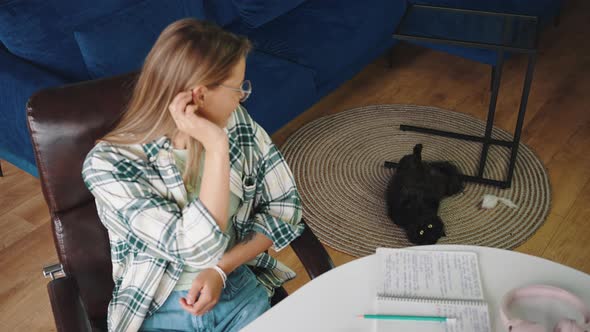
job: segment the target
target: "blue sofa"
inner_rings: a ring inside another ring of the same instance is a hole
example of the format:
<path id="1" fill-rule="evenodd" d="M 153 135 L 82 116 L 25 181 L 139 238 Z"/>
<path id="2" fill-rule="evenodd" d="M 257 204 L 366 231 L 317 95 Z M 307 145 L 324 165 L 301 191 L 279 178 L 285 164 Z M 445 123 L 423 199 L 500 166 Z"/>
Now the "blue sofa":
<path id="1" fill-rule="evenodd" d="M 79 0 L 16 0 L 0 4 L 0 160 L 6 160 L 33 175 L 38 176 L 25 119 L 26 102 L 31 94 L 42 88 L 120 74 L 138 69 L 162 29 L 170 23 L 185 16 L 213 21 L 231 31 L 246 35 L 252 40 L 255 49 L 248 58 L 246 76 L 253 82 L 253 94 L 245 105 L 255 119 L 271 134 L 352 76 L 394 44 L 391 36 L 405 9 L 405 1 L 377 0 L 225 0 L 103 0 L 99 1 Z"/>
<path id="2" fill-rule="evenodd" d="M 213 21 L 231 31 L 248 36 L 255 46 L 247 61 L 246 77 L 253 82 L 253 93 L 245 105 L 254 118 L 271 134 L 358 72 L 395 43 L 391 36 L 406 9 L 406 0 L 102 0 L 13 0 L 0 3 L 0 160 L 6 160 L 33 175 L 38 176 L 26 123 L 25 106 L 30 95 L 43 88 L 121 74 L 139 69 L 144 58 L 160 33 L 169 23 L 184 17 L 192 17 Z M 453 0 L 426 0 L 421 2 L 469 7 L 477 4 L 491 10 L 516 10 L 535 13 L 536 8 L 557 0 L 497 0 L 493 1 Z M 456 54 L 470 56 L 470 50 L 445 49 Z"/>

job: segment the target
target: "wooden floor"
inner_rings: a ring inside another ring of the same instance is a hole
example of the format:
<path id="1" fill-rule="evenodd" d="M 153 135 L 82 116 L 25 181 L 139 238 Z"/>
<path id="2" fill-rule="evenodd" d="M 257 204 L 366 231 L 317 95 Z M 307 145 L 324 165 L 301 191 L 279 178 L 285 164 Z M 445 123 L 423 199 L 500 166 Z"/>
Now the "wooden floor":
<path id="1" fill-rule="evenodd" d="M 553 193 L 552 209 L 545 223 L 534 236 L 516 250 L 549 259 L 590 273 L 590 152 L 590 47 L 588 41 L 590 30 L 590 1 L 567 1 L 563 11 L 560 25 L 545 30 L 540 41 L 541 48 L 532 87 L 522 140 L 535 151 L 544 163 L 550 175 Z M 399 103 L 435 106 L 470 114 L 484 120 L 489 98 L 490 67 L 443 53 L 406 45 L 397 45 L 394 50 L 394 68 L 388 68 L 386 56 L 379 58 L 352 79 L 280 130 L 273 137 L 280 146 L 293 131 L 306 123 L 324 115 L 366 105 Z M 0 331 L 55 331 L 44 278 L 40 275 L 42 265 L 56 261 L 48 210 L 43 198 L 38 180 L 2 161 L 5 176 L 0 181 L 0 229 L 4 230 L 0 242 Z M 506 63 L 502 79 L 496 125 L 506 130 L 513 131 L 521 91 L 526 62 L 524 57 L 512 57 Z M 287 291 L 294 291 L 309 280 L 292 251 L 287 249 L 274 254 L 297 271 L 300 276 L 286 285 Z M 327 248 L 336 265 L 344 264 L 354 258 Z"/>

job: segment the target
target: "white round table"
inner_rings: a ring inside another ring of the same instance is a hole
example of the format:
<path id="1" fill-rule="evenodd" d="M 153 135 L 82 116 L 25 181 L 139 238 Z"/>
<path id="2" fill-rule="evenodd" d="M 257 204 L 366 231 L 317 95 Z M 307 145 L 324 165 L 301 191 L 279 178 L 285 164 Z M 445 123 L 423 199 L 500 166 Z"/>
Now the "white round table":
<path id="1" fill-rule="evenodd" d="M 372 312 L 375 304 L 378 262 L 376 255 L 371 255 L 340 266 L 322 275 L 303 286 L 250 324 L 243 331 L 268 332 L 305 331 L 372 331 L 374 322 L 358 318 L 358 315 Z M 485 247 L 458 245 L 434 245 L 409 248 L 416 250 L 472 251 L 478 254 L 484 297 L 489 306 L 492 331 L 506 331 L 499 319 L 498 311 L 503 295 L 514 288 L 536 283 L 547 284 L 564 288 L 578 295 L 585 303 L 590 304 L 590 275 L 560 264 L 544 259 L 512 251 Z M 552 331 L 554 326 L 548 326 L 547 331 Z"/>

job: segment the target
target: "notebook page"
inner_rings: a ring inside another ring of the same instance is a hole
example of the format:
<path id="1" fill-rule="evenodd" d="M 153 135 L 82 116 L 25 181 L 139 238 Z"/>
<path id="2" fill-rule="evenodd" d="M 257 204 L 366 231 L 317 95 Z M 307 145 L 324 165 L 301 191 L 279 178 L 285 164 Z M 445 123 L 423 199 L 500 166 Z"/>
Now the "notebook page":
<path id="1" fill-rule="evenodd" d="M 477 254 L 473 252 L 441 251 L 429 251 L 400 249 L 378 248 L 376 252 L 379 260 L 379 280 L 377 290 L 378 295 L 409 298 L 451 299 L 460 300 L 483 300 L 483 291 L 477 258 Z"/>
<path id="2" fill-rule="evenodd" d="M 441 316 L 455 318 L 455 321 L 443 322 L 409 321 L 379 320 L 375 321 L 376 332 L 395 331 L 432 332 L 487 332 L 491 331 L 488 308 L 486 302 L 472 302 L 466 301 L 465 303 L 457 302 L 442 301 L 436 303 L 425 300 L 408 300 L 377 298 L 377 311 L 381 314 L 409 315 L 426 316 Z"/>

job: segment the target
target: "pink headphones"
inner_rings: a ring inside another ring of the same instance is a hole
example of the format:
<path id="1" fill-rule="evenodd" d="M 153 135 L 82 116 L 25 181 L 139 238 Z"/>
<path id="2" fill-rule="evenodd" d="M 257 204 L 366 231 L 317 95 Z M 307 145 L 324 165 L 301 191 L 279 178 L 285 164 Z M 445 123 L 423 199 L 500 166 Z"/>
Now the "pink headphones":
<path id="1" fill-rule="evenodd" d="M 524 320 L 512 318 L 508 318 L 507 312 L 511 304 L 518 299 L 530 297 L 544 297 L 555 298 L 568 303 L 572 305 L 583 314 L 584 318 L 585 329 L 577 322 L 573 320 L 565 318 L 560 320 L 554 328 L 554 332 L 590 332 L 588 325 L 590 322 L 590 311 L 580 298 L 569 292 L 560 288 L 546 285 L 532 285 L 526 287 L 514 289 L 507 293 L 504 297 L 500 311 L 501 319 L 508 331 L 513 332 L 546 332 L 546 329 L 540 324 Z"/>

